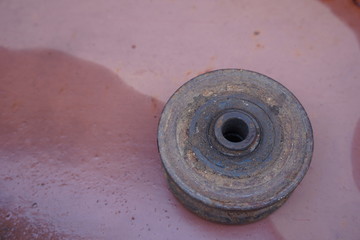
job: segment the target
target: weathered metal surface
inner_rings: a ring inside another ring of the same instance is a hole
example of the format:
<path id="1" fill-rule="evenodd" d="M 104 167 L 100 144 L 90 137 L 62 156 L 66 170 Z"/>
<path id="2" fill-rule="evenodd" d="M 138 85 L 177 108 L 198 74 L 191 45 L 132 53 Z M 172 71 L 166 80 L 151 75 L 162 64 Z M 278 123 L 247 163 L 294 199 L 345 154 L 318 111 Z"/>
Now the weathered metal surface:
<path id="1" fill-rule="evenodd" d="M 158 144 L 159 150 L 170 188 L 175 195 L 189 210 L 206 219 L 217 222 L 229 224 L 239 224 L 248 223 L 262 219 L 281 206 L 304 177 L 310 164 L 313 150 L 313 137 L 311 125 L 304 108 L 292 93 L 282 85 L 266 76 L 251 71 L 232 69 L 224 69 L 203 74 L 191 80 L 178 89 L 167 103 L 163 111 L 158 130 Z"/>

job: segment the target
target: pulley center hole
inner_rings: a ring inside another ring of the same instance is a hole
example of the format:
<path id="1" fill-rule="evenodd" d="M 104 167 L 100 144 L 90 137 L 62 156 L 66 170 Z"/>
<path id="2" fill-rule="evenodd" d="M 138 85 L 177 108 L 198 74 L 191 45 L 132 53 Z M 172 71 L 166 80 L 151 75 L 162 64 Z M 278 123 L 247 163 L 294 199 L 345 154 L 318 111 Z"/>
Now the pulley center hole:
<path id="1" fill-rule="evenodd" d="M 249 127 L 248 126 L 242 119 L 236 118 L 229 118 L 231 119 L 226 120 L 221 129 L 224 138 L 231 142 L 240 142 L 244 140 L 248 135 L 249 131 Z"/>

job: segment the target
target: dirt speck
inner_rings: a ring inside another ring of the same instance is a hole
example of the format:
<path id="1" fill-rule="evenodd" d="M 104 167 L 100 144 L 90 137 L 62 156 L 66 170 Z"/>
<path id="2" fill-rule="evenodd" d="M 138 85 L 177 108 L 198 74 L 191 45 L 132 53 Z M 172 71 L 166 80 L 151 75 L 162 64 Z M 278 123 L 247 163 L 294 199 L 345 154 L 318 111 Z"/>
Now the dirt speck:
<path id="1" fill-rule="evenodd" d="M 256 36 L 260 35 L 260 31 L 255 31 L 254 30 L 253 35 Z"/>
<path id="2" fill-rule="evenodd" d="M 137 46 L 134 44 L 130 47 L 133 49 L 136 49 Z"/>
<path id="3" fill-rule="evenodd" d="M 6 213 L 5 220 L 9 220 L 11 217 L 12 216 L 11 213 L 8 213 L 7 215 Z"/>
<path id="4" fill-rule="evenodd" d="M 257 43 L 256 46 L 257 49 L 263 49 L 265 46 L 263 44 Z"/>
<path id="5" fill-rule="evenodd" d="M 61 87 L 58 92 L 60 94 L 62 94 L 65 90 L 65 88 L 63 87 Z"/>
<path id="6" fill-rule="evenodd" d="M 17 110 L 18 106 L 19 108 L 20 103 L 18 102 L 14 102 L 11 107 L 13 110 Z"/>

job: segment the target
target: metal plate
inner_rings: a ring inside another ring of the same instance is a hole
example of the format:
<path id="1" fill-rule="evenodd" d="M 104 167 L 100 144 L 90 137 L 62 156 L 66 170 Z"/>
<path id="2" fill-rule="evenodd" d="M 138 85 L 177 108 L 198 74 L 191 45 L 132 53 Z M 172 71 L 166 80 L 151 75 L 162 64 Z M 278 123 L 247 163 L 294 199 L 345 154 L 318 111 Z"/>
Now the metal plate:
<path id="1" fill-rule="evenodd" d="M 309 166 L 313 150 L 313 137 L 311 125 L 304 108 L 292 93 L 279 83 L 264 75 L 251 71 L 232 69 L 224 69 L 203 74 L 191 80 L 178 89 L 167 103 L 163 111 L 158 130 L 158 147 L 171 190 L 180 201 L 191 211 L 208 220 L 229 224 L 239 224 L 253 222 L 266 216 L 281 206 L 303 178 Z"/>

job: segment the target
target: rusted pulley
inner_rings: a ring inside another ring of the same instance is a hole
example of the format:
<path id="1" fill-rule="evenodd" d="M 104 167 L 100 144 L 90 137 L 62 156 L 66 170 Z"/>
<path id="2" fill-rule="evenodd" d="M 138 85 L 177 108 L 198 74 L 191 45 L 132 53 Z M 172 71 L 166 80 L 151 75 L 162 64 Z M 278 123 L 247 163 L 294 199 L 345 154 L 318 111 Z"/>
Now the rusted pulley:
<path id="1" fill-rule="evenodd" d="M 203 74 L 186 83 L 176 91 L 166 104 L 159 123 L 158 134 L 158 147 L 171 191 L 189 210 L 206 219 L 217 222 L 229 224 L 242 224 L 260 220 L 281 206 L 286 200 L 303 178 L 309 167 L 313 150 L 313 138 L 311 124 L 303 107 L 293 94 L 279 83 L 264 75 L 251 71 L 232 69 L 224 69 Z"/>

